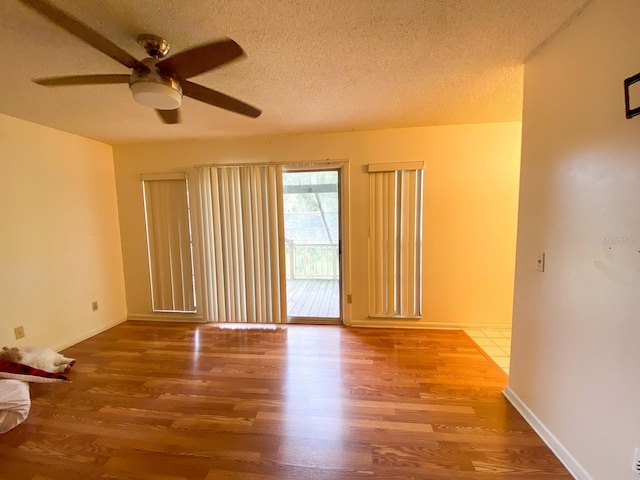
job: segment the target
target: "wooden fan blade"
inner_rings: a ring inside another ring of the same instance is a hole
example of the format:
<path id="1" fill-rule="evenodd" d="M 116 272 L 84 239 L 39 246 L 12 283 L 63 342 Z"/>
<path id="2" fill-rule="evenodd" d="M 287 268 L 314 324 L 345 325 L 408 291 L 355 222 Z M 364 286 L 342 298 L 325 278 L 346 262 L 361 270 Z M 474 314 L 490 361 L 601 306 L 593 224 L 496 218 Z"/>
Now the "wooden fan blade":
<path id="1" fill-rule="evenodd" d="M 230 39 L 226 39 L 220 41 L 195 47 L 172 56 L 157 63 L 157 67 L 170 74 L 176 75 L 182 79 L 187 79 L 202 73 L 209 71 L 240 57 L 244 56 L 244 52 L 238 44 Z"/>
<path id="2" fill-rule="evenodd" d="M 155 110 L 164 123 L 169 124 L 175 124 L 180 123 L 181 119 L 180 118 L 180 109 L 168 110 Z"/>
<path id="3" fill-rule="evenodd" d="M 45 86 L 60 86 L 83 85 L 117 84 L 129 83 L 130 75 L 124 74 L 115 74 L 113 75 L 81 75 L 71 76 L 51 77 L 32 80 L 37 84 Z"/>
<path id="4" fill-rule="evenodd" d="M 181 82 L 183 93 L 184 95 L 199 101 L 227 110 L 254 118 L 256 118 L 262 113 L 258 109 L 241 101 L 217 91 L 208 88 L 186 80 Z"/>
<path id="5" fill-rule="evenodd" d="M 57 8 L 46 0 L 20 0 L 20 2 L 36 11 L 47 19 L 95 48 L 128 68 L 133 68 L 143 65 L 138 60 L 103 36 L 92 29 L 88 26 L 69 14 Z"/>

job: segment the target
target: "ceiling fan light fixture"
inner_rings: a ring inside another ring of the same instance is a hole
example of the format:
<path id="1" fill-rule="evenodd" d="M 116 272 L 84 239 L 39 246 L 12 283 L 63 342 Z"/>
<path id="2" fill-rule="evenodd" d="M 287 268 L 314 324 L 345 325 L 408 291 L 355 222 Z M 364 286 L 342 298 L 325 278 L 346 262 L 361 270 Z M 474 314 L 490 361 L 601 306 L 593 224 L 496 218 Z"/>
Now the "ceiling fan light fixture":
<path id="1" fill-rule="evenodd" d="M 142 105 L 159 110 L 173 110 L 181 107 L 182 92 L 178 85 L 176 86 L 162 83 L 158 83 L 151 81 L 140 81 L 130 84 L 130 89 L 135 100 Z"/>
<path id="2" fill-rule="evenodd" d="M 117 62 L 131 71 L 128 81 L 134 100 L 144 106 L 155 109 L 164 123 L 175 124 L 180 122 L 179 110 L 185 85 L 185 95 L 206 104 L 253 118 L 257 117 L 261 114 L 260 110 L 239 100 L 199 84 L 191 82 L 188 79 L 217 68 L 246 55 L 236 42 L 228 38 L 197 46 L 166 58 L 171 46 L 164 38 L 149 34 L 138 35 L 138 42 L 147 53 L 147 58 L 139 60 L 101 34 L 71 15 L 55 6 L 52 0 L 18 0 L 25 5 L 33 9 L 43 17 Z M 77 75 L 34 79 L 35 83 L 46 86 L 121 84 L 127 82 L 127 74 L 95 74 L 93 75 Z"/>

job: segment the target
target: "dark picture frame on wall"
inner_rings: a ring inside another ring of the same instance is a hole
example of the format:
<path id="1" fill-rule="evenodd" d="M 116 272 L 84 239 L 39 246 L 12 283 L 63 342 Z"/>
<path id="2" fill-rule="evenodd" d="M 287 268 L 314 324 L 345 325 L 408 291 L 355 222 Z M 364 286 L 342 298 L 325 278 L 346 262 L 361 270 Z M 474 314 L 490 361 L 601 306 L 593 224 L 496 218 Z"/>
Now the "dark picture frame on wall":
<path id="1" fill-rule="evenodd" d="M 629 119 L 640 114 L 640 73 L 635 75 L 624 80 L 625 94 L 625 98 L 626 118 Z"/>

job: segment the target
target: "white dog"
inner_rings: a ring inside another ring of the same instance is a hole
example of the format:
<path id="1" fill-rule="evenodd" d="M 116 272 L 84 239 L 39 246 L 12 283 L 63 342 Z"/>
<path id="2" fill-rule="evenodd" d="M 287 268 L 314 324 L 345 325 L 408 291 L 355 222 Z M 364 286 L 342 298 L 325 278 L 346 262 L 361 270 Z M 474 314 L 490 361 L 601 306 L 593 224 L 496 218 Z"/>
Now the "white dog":
<path id="1" fill-rule="evenodd" d="M 0 353 L 0 360 L 6 360 L 26 365 L 52 373 L 67 373 L 75 363 L 75 359 L 66 357 L 50 349 L 33 347 L 29 347 L 17 348 L 18 347 L 9 348 L 5 346 Z"/>

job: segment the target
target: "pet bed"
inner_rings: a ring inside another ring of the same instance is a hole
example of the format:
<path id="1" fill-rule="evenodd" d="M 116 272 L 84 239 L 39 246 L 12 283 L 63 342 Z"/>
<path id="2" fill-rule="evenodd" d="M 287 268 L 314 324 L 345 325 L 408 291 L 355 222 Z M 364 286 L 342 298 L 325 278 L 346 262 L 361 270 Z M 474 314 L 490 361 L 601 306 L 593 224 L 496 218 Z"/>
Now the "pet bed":
<path id="1" fill-rule="evenodd" d="M 29 386 L 28 382 L 44 383 L 65 382 L 70 382 L 67 377 L 58 373 L 52 373 L 41 370 L 25 365 L 5 360 L 0 360 L 0 434 L 7 432 L 21 423 L 26 419 L 29 413 L 31 404 Z"/>
<path id="2" fill-rule="evenodd" d="M 59 373 L 53 373 L 42 370 L 26 365 L 6 360 L 0 360 L 0 378 L 19 380 L 32 383 L 44 383 L 67 382 L 71 381 L 64 375 Z"/>
<path id="3" fill-rule="evenodd" d="M 29 413 L 31 404 L 29 388 L 29 384 L 21 380 L 9 379 L 0 379 L 0 434 L 7 432 L 22 423 L 27 417 Z"/>

